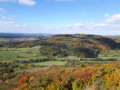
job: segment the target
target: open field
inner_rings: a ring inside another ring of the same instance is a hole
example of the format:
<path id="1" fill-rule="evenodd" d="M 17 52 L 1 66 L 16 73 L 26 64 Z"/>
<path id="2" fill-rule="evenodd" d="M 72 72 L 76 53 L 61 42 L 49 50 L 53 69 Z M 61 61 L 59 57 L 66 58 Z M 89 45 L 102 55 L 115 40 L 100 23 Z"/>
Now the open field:
<path id="1" fill-rule="evenodd" d="M 21 63 L 19 63 L 19 67 L 15 68 L 14 69 L 15 72 L 19 72 L 17 71 L 21 72 L 25 72 L 23 71 L 28 72 L 35 72 L 39 71 L 46 70 L 53 66 L 61 66 L 66 64 L 68 62 L 62 61 L 48 61 L 44 62 L 32 63 L 26 65 L 24 69 L 19 68 L 24 65 Z"/>
<path id="2" fill-rule="evenodd" d="M 34 46 L 36 47 L 28 48 L 0 48 L 0 61 L 8 61 L 21 60 L 37 59 L 47 58 L 45 57 L 47 56 L 41 56 L 40 53 L 39 48 L 42 46 Z"/>
<path id="3" fill-rule="evenodd" d="M 32 48 L 27 50 L 27 51 L 24 52 L 26 53 L 33 53 L 39 51 L 39 49 L 42 47 L 40 46 L 36 46 Z"/>
<path id="4" fill-rule="evenodd" d="M 108 59 L 109 58 L 114 58 L 118 60 L 120 60 L 120 50 L 112 50 L 106 53 L 100 53 L 98 56 L 98 58 Z"/>
<path id="5" fill-rule="evenodd" d="M 64 65 L 68 62 L 62 61 L 48 61 L 46 62 L 34 63 L 34 65 L 41 65 L 45 66 L 43 65 L 48 66 L 55 66 L 53 65 L 58 66 Z"/>

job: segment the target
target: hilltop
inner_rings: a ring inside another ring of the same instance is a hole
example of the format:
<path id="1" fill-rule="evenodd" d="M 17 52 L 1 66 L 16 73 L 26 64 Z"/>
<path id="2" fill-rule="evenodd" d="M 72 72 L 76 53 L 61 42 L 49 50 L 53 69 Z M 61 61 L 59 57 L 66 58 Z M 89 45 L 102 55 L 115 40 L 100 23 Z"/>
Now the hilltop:
<path id="1" fill-rule="evenodd" d="M 44 55 L 60 56 L 61 57 L 67 56 L 71 56 L 84 57 L 82 58 L 87 57 L 97 57 L 98 53 L 102 51 L 103 50 L 109 50 L 119 48 L 119 44 L 114 41 L 114 40 L 100 36 L 96 35 L 92 35 L 80 34 L 67 34 L 65 35 L 61 35 L 53 36 L 47 39 L 45 39 L 41 42 L 44 42 L 43 46 L 44 45 L 41 49 L 41 53 Z"/>

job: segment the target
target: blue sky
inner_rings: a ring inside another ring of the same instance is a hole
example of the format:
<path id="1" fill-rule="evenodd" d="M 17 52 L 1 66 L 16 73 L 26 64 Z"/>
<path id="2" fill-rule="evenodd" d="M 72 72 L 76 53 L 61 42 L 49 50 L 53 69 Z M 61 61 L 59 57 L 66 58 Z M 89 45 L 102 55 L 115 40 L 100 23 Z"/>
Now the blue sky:
<path id="1" fill-rule="evenodd" d="M 78 33 L 89 34 L 108 35 L 120 35 L 120 0 L 0 0 L 0 32 L 5 32 L 24 33 L 45 33 L 62 34 L 66 34 L 64 33 L 71 34 Z"/>

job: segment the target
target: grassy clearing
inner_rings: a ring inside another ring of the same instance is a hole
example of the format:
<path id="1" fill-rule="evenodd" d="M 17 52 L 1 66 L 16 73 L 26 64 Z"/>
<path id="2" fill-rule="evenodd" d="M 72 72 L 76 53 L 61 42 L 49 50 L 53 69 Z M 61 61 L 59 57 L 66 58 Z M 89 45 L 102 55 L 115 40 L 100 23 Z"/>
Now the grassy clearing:
<path id="1" fill-rule="evenodd" d="M 36 59 L 40 59 L 47 58 L 46 56 L 32 56 L 31 54 L 31 57 L 18 58 L 16 58 L 14 59 L 19 60 L 21 61 L 24 60 Z"/>
<path id="2" fill-rule="evenodd" d="M 67 56 L 69 57 L 58 58 L 56 57 L 58 60 L 80 60 L 80 58 L 75 56 Z"/>
<path id="3" fill-rule="evenodd" d="M 0 51 L 16 51 L 23 52 L 31 48 L 6 48 L 2 47 L 4 48 L 0 48 Z"/>
<path id="4" fill-rule="evenodd" d="M 19 58 L 27 58 L 37 56 L 37 54 L 32 54 L 24 53 L 20 53 L 19 56 Z"/>
<path id="5" fill-rule="evenodd" d="M 120 60 L 120 50 L 112 50 L 107 53 L 101 53 L 97 56 L 100 58 L 106 59 L 110 58 L 114 58 L 118 60 Z"/>
<path id="6" fill-rule="evenodd" d="M 42 46 L 34 46 L 36 47 L 26 48 L 0 48 L 0 61 L 8 61 L 21 60 L 37 59 L 47 58 L 45 57 L 47 56 L 41 56 L 40 53 L 39 48 Z M 27 51 L 31 51 L 30 53 L 26 53 L 24 52 L 29 52 Z"/>
<path id="7" fill-rule="evenodd" d="M 52 66 L 54 65 L 59 66 L 64 65 L 68 62 L 62 61 L 48 61 L 46 62 L 34 63 L 34 65 L 39 65 Z"/>
<path id="8" fill-rule="evenodd" d="M 26 51 L 24 52 L 27 53 L 32 53 L 36 52 L 34 53 L 38 52 L 41 47 L 42 46 L 37 46 L 33 47 L 29 49 Z"/>
<path id="9" fill-rule="evenodd" d="M 59 66 L 65 65 L 67 62 L 59 61 L 49 61 L 45 62 L 41 62 L 37 63 L 32 63 L 30 64 L 37 66 L 33 68 L 33 67 L 23 70 L 20 70 L 20 72 L 26 71 L 27 72 L 35 72 L 49 69 L 51 67 L 54 65 Z M 39 65 L 41 66 L 45 66 L 43 67 L 39 67 Z"/>
<path id="10" fill-rule="evenodd" d="M 18 68 L 14 68 L 13 70 L 15 71 L 13 72 L 17 72 L 22 69 Z"/>
<path id="11" fill-rule="evenodd" d="M 11 61 L 15 60 L 15 59 L 19 53 L 18 51 L 0 51 L 0 61 Z"/>

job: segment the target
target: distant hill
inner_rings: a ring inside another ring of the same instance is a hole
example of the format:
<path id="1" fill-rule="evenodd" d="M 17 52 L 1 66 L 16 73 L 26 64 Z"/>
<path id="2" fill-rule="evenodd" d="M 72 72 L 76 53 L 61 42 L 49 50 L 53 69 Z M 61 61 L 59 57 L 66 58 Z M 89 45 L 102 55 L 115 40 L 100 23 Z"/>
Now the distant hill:
<path id="1" fill-rule="evenodd" d="M 97 35 L 93 35 L 79 34 L 72 34 L 74 35 L 70 34 L 65 34 L 67 35 L 61 35 L 53 36 L 47 39 L 45 39 L 45 41 L 50 42 L 54 42 L 59 43 L 63 42 L 66 43 L 73 44 L 74 47 L 77 43 L 78 46 L 81 45 L 81 47 L 92 48 L 107 49 L 105 50 L 110 49 L 114 49 L 119 47 L 119 44 L 117 43 L 113 40 L 109 38 L 107 38 Z"/>
<path id="2" fill-rule="evenodd" d="M 107 50 L 119 48 L 120 47 L 118 43 L 117 43 L 113 40 L 109 38 L 101 37 L 103 36 L 94 35 L 78 34 L 67 34 L 65 35 L 61 35 L 53 36 L 47 39 L 44 39 L 42 42 L 44 41 L 43 45 L 45 45 L 41 48 L 41 52 L 43 55 L 62 56 L 70 56 L 85 57 L 96 57 L 99 52 L 103 50 Z"/>
<path id="3" fill-rule="evenodd" d="M 103 37 L 114 39 L 120 38 L 120 35 L 111 35 L 107 36 L 105 36 Z"/>
<path id="4" fill-rule="evenodd" d="M 31 41 L 27 42 L 28 41 L 24 42 L 12 42 L 8 43 L 10 44 L 6 43 L 1 46 L 8 47 L 30 47 L 38 45 L 41 45 L 42 46 L 41 51 L 40 49 L 42 55 L 51 56 L 63 57 L 67 56 L 71 56 L 84 57 L 82 58 L 87 57 L 97 57 L 97 55 L 100 51 L 104 50 L 108 50 L 113 49 L 120 48 L 120 44 L 119 44 L 113 40 L 109 38 L 101 37 L 103 36 L 94 35 L 78 34 L 63 34 L 65 35 L 60 35 L 52 36 L 48 38 L 40 40 Z"/>
<path id="5" fill-rule="evenodd" d="M 51 34 L 37 33 L 29 33 L 31 34 L 27 33 L 23 34 L 25 33 L 0 33 L 0 43 L 5 42 L 9 42 L 10 41 L 15 42 L 19 41 L 17 42 L 26 41 L 30 41 L 43 39 L 47 38 L 54 35 L 55 34 Z"/>
<path id="6" fill-rule="evenodd" d="M 6 39 L 11 38 L 9 39 L 16 38 L 34 38 L 41 39 L 52 36 L 55 34 L 50 34 L 36 33 L 24 33 L 26 34 L 22 33 L 0 33 L 0 38 L 8 38 Z"/>
<path id="7" fill-rule="evenodd" d="M 113 35 L 109 36 L 104 36 L 104 37 L 113 39 L 115 41 L 118 43 L 120 43 L 120 35 Z"/>

